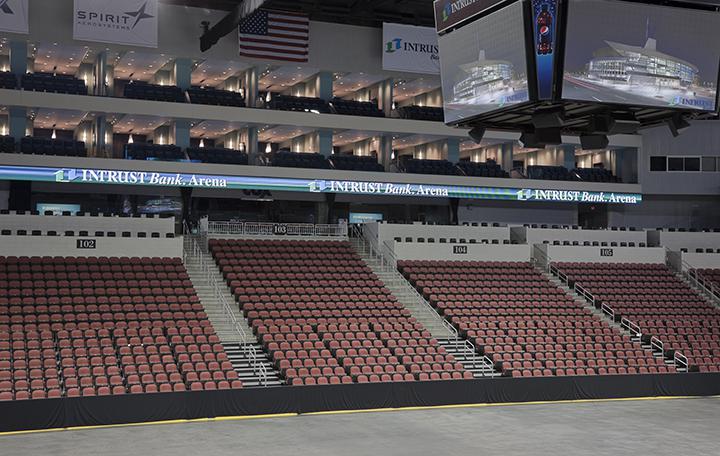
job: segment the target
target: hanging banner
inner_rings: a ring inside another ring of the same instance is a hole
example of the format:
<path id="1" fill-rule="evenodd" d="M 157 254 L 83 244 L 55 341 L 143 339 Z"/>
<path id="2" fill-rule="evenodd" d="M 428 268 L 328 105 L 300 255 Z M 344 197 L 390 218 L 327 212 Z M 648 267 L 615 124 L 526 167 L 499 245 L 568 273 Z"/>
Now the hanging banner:
<path id="1" fill-rule="evenodd" d="M 78 40 L 148 47 L 158 47 L 158 5 L 157 0 L 74 0 L 73 33 L 73 39 Z"/>
<path id="2" fill-rule="evenodd" d="M 0 31 L 5 32 L 28 34 L 29 32 L 29 19 L 28 0 L 0 0 Z"/>
<path id="3" fill-rule="evenodd" d="M 383 28 L 383 69 L 387 70 L 429 74 L 440 74 L 440 65 L 437 34 L 433 28 L 384 23 Z"/>

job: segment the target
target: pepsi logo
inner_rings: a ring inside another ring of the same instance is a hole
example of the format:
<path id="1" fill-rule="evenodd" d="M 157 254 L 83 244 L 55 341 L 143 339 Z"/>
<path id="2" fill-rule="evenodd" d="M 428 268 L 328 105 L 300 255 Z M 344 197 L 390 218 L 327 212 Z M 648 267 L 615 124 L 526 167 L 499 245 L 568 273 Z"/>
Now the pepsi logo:
<path id="1" fill-rule="evenodd" d="M 549 33 L 550 29 L 547 25 L 542 25 L 539 31 L 541 35 L 546 35 Z"/>

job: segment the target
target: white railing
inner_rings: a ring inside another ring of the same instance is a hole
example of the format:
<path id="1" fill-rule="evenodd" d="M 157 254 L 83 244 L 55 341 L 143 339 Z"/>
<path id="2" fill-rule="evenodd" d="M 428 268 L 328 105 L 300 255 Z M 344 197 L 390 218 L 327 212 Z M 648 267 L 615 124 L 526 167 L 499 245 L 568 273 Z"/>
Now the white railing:
<path id="1" fill-rule="evenodd" d="M 580 285 L 576 283 L 574 285 L 574 290 L 575 292 L 583 297 L 589 302 L 593 304 L 593 306 L 596 306 L 596 302 L 595 298 L 590 292 Z"/>
<path id="2" fill-rule="evenodd" d="M 655 336 L 652 336 L 650 340 L 650 344 L 654 352 L 655 350 L 664 354 L 664 344 L 660 339 Z"/>
<path id="3" fill-rule="evenodd" d="M 226 321 L 232 329 L 234 335 L 241 350 L 249 361 L 254 373 L 258 376 L 261 385 L 267 386 L 267 369 L 258 356 L 256 348 L 248 342 L 247 336 L 242 324 L 238 320 L 229 303 L 226 297 L 226 289 L 218 281 L 215 274 L 215 265 L 205 260 L 204 253 L 196 239 L 190 235 L 186 235 L 184 245 L 184 262 L 193 257 L 198 261 L 198 265 L 206 281 L 210 285 L 214 297 L 221 305 Z"/>
<path id="4" fill-rule="evenodd" d="M 676 351 L 674 355 L 674 361 L 676 365 L 676 366 L 680 366 L 686 369 L 686 372 L 689 368 L 689 362 L 686 356 L 681 353 Z"/>
<path id="5" fill-rule="evenodd" d="M 667 260 L 666 264 L 673 269 L 708 297 L 715 305 L 720 305 L 720 287 L 713 281 L 707 279 L 697 272 L 696 268 L 691 265 L 682 259 L 682 252 L 677 252 L 667 251 Z"/>
<path id="6" fill-rule="evenodd" d="M 548 255 L 544 252 L 541 249 L 538 245 L 533 245 L 533 255 L 531 256 L 531 260 L 535 266 L 539 266 L 543 270 L 547 272 L 551 272 L 551 264 L 552 262 Z"/>
<path id="7" fill-rule="evenodd" d="M 378 248 L 378 242 L 374 237 L 365 235 L 360 225 L 352 225 L 351 236 L 359 240 L 361 251 L 377 261 L 382 272 L 392 274 L 395 282 L 402 284 L 436 321 L 440 323 L 451 336 L 456 347 L 460 344 L 464 350 L 463 354 L 468 362 L 474 368 L 482 367 L 484 373 L 494 373 L 493 363 L 491 359 L 484 355 L 479 354 L 475 345 L 470 341 L 460 337 L 456 328 L 436 311 L 430 304 L 397 270 L 397 260 L 392 248 L 387 242 L 383 243 L 383 249 Z"/>
<path id="8" fill-rule="evenodd" d="M 266 236 L 298 236 L 331 237 L 347 238 L 348 234 L 348 228 L 347 224 L 310 224 L 294 223 L 246 222 L 208 221 L 206 234 L 225 235 Z"/>
<path id="9" fill-rule="evenodd" d="M 641 337 L 642 335 L 642 331 L 640 327 L 636 324 L 624 317 L 621 320 L 620 324 L 626 329 L 632 333 L 636 337 Z"/>
<path id="10" fill-rule="evenodd" d="M 614 309 L 613 309 L 609 306 L 608 305 L 603 303 L 601 306 L 601 311 L 612 319 L 612 321 L 615 321 L 615 317 L 616 315 Z"/>

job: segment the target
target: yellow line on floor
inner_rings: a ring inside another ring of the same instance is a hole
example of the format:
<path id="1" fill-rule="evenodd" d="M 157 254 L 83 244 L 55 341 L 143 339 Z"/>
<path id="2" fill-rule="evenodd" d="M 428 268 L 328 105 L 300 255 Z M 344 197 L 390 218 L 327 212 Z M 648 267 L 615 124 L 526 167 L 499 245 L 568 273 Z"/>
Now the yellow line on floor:
<path id="1" fill-rule="evenodd" d="M 629 401 L 644 401 L 663 400 L 713 398 L 720 398 L 720 396 L 659 396 L 655 397 L 641 397 L 621 398 L 548 401 L 461 404 L 428 406 L 420 406 L 392 408 L 341 410 L 301 413 L 287 413 L 256 415 L 227 416 L 211 418 L 183 419 L 119 424 L 81 426 L 62 428 L 0 432 L 0 437 L 54 432 L 119 428 L 124 427 L 178 424 L 186 424 L 204 422 L 236 421 L 307 416 L 338 415 L 344 414 L 413 411 L 446 409 L 522 406 L 527 405 L 543 405 L 616 402 Z"/>
<path id="2" fill-rule="evenodd" d="M 75 427 L 28 430 L 0 432 L 0 437 L 7 436 L 66 431 L 105 429 L 140 426 L 179 424 L 185 424 L 202 422 L 225 421 L 232 421 L 289 417 L 298 416 L 298 413 L 282 413 L 278 414 L 254 415 L 231 416 L 227 416 L 211 418 L 183 419 L 174 420 L 154 421 L 134 423 L 128 423 L 104 425 L 74 426 Z"/>
<path id="3" fill-rule="evenodd" d="M 360 409 L 299 413 L 300 416 L 329 415 L 363 413 L 403 411 L 416 411 L 442 409 L 476 408 L 491 407 L 507 407 L 511 406 L 563 404 L 612 402 L 627 401 L 673 400 L 674 399 L 694 399 L 704 397 L 702 396 L 659 396 L 655 397 L 642 397 L 620 398 L 596 399 L 565 400 L 549 401 L 507 402 L 503 403 L 485 403 L 463 404 L 457 404 L 430 406 L 418 406 L 394 408 Z M 709 396 L 712 397 L 720 397 L 720 396 Z"/>

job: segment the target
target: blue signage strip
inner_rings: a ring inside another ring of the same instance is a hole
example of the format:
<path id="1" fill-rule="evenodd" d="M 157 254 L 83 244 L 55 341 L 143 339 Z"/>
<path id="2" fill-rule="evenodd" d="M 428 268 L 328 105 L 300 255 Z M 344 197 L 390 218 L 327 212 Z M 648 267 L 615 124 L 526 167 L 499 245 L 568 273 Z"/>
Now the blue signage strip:
<path id="1" fill-rule="evenodd" d="M 598 192 L 575 190 L 533 189 L 396 183 L 388 182 L 374 182 L 238 176 L 156 172 L 78 168 L 64 168 L 9 166 L 0 166 L 0 180 L 16 180 L 84 184 L 134 185 L 145 186 L 203 188 L 216 189 L 243 189 L 364 195 L 485 199 L 515 201 L 536 201 L 577 203 L 582 202 L 628 204 L 639 204 L 642 200 L 642 195 L 634 193 Z"/>

